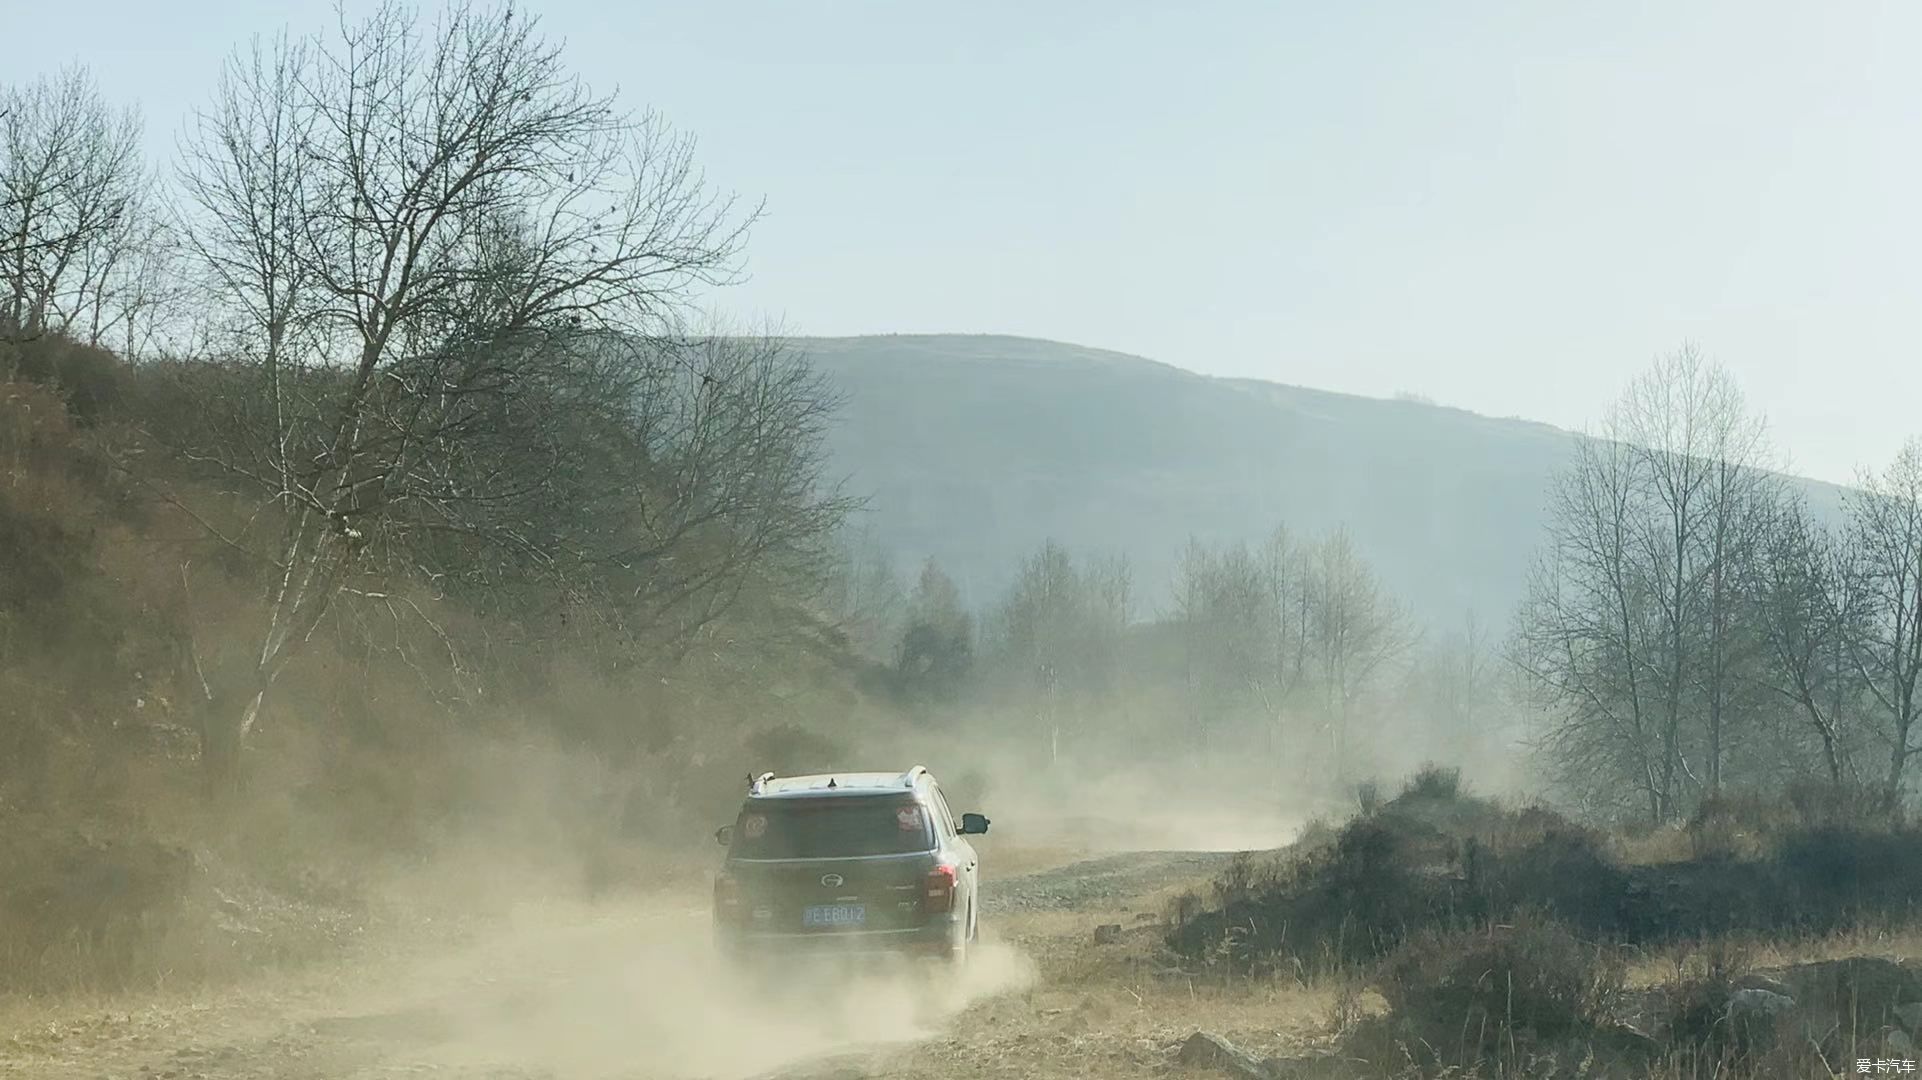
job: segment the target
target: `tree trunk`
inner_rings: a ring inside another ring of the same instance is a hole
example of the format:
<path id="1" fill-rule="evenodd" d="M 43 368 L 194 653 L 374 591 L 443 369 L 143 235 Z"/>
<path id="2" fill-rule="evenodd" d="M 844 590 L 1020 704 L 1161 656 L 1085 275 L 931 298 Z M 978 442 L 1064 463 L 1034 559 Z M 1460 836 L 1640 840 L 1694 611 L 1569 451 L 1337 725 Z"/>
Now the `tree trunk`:
<path id="1" fill-rule="evenodd" d="M 1719 659 L 1712 665 L 1717 672 L 1712 678 L 1709 707 L 1709 759 L 1707 765 L 1707 793 L 1711 796 L 1719 794 L 1721 783 L 1722 742 L 1723 730 L 1723 711 L 1719 667 Z"/>
<path id="2" fill-rule="evenodd" d="M 1344 698 L 1333 720 L 1332 752 L 1334 759 L 1334 772 L 1338 783 L 1345 786 L 1350 780 L 1346 748 L 1346 742 L 1348 715 L 1347 703 Z"/>
<path id="3" fill-rule="evenodd" d="M 1908 754 L 1908 741 L 1912 718 L 1900 716 L 1896 724 L 1894 743 L 1891 753 L 1890 766 L 1886 786 L 1886 794 L 1893 806 L 1900 800 L 1902 778 Z"/>
<path id="4" fill-rule="evenodd" d="M 1658 823 L 1666 823 L 1674 819 L 1675 767 L 1679 753 L 1678 735 L 1679 716 L 1675 714 L 1671 703 L 1671 715 L 1665 720 L 1662 741 L 1663 761 L 1659 772 L 1658 801 Z"/>
<path id="5" fill-rule="evenodd" d="M 207 795 L 216 799 L 237 795 L 245 789 L 243 752 L 245 740 L 256 720 L 264 700 L 265 688 L 255 688 L 251 692 L 241 691 L 215 695 L 207 704 L 200 726 L 200 750 L 203 781 Z"/>

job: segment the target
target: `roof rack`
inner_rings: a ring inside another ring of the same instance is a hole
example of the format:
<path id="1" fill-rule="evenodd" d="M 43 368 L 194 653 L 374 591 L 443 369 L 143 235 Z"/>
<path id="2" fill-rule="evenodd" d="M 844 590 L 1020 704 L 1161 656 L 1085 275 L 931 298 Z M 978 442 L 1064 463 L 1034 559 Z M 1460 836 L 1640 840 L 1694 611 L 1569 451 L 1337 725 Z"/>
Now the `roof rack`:
<path id="1" fill-rule="evenodd" d="M 925 766 L 916 764 L 901 775 L 901 782 L 903 787 L 912 789 L 921 777 L 927 775 L 929 771 Z"/>
<path id="2" fill-rule="evenodd" d="M 750 776 L 749 783 L 749 794 L 760 794 L 765 784 L 775 778 L 775 773 L 769 771 L 756 776 Z"/>

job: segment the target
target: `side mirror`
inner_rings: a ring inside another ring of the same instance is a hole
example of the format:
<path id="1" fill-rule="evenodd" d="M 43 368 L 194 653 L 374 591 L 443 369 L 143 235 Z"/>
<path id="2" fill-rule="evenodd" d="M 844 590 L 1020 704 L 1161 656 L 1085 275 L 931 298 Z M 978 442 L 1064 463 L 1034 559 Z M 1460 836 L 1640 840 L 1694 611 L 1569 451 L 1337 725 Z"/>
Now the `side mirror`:
<path id="1" fill-rule="evenodd" d="M 987 833 L 990 823 L 989 819 L 979 813 L 963 813 L 959 832 L 963 835 L 978 835 Z"/>
<path id="2" fill-rule="evenodd" d="M 727 847 L 731 846 L 731 842 L 733 830 L 733 825 L 725 825 L 717 829 L 714 835 L 715 840 L 721 847 Z"/>

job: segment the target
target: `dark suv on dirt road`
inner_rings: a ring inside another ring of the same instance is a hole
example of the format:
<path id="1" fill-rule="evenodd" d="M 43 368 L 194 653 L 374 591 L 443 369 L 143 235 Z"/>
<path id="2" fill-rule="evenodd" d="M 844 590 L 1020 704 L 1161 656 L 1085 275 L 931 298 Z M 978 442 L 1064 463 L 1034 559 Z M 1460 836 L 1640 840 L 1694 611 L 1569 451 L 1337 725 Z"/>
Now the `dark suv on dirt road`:
<path id="1" fill-rule="evenodd" d="M 934 777 L 922 766 L 900 773 L 849 773 L 778 777 L 770 773 L 754 779 L 735 823 L 717 830 L 716 839 L 729 850 L 715 883 L 713 909 L 717 945 L 731 958 L 746 959 L 765 951 L 813 949 L 918 953 L 960 962 L 977 936 L 978 858 L 966 837 L 987 832 L 989 821 L 977 813 L 954 818 Z"/>

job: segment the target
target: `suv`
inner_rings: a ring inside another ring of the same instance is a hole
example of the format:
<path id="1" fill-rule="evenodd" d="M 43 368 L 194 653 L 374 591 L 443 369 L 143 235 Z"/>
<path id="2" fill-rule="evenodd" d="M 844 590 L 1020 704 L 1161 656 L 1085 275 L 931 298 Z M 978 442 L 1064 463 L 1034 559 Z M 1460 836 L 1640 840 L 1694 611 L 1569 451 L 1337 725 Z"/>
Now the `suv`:
<path id="1" fill-rule="evenodd" d="M 759 951 L 819 948 L 918 953 L 960 963 L 977 935 L 978 858 L 966 837 L 986 833 L 989 820 L 972 812 L 955 820 L 934 777 L 921 765 L 900 773 L 837 773 L 776 778 L 772 772 L 753 779 L 736 821 L 714 835 L 729 852 L 714 885 L 713 913 L 717 944 L 730 958 Z"/>

